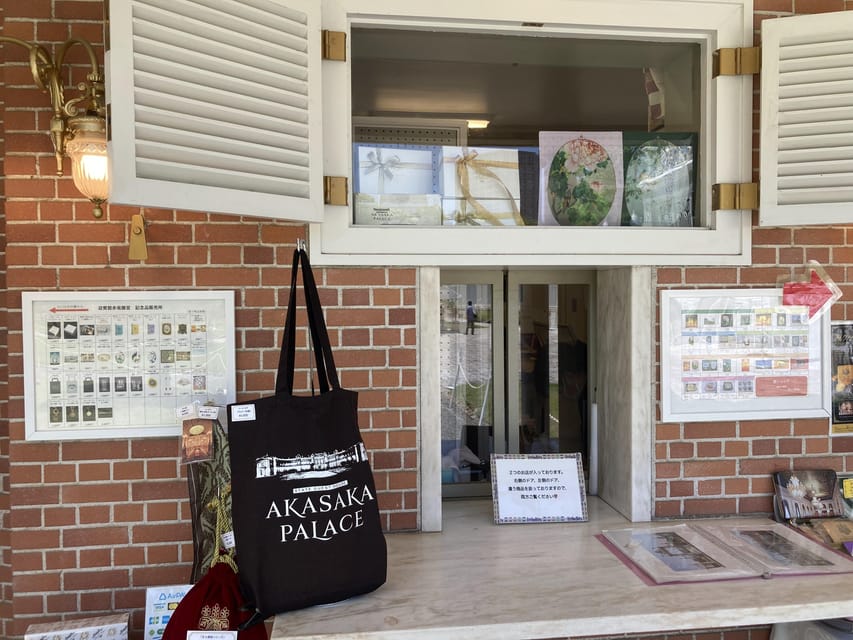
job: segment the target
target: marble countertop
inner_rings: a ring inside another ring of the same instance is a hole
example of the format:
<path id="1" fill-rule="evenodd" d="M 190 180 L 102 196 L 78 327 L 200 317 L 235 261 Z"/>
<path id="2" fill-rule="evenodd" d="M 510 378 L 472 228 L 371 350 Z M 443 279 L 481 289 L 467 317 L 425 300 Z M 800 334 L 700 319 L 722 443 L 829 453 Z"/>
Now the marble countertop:
<path id="1" fill-rule="evenodd" d="M 440 533 L 388 534 L 388 580 L 378 591 L 339 603 L 282 614 L 275 618 L 271 640 L 459 640 L 514 640 L 695 630 L 852 616 L 851 575 L 781 577 L 653 586 L 648 586 L 594 537 L 601 529 L 626 527 L 632 524 L 595 497 L 589 500 L 589 523 L 494 525 L 490 500 L 453 502 L 444 504 L 444 530 Z"/>

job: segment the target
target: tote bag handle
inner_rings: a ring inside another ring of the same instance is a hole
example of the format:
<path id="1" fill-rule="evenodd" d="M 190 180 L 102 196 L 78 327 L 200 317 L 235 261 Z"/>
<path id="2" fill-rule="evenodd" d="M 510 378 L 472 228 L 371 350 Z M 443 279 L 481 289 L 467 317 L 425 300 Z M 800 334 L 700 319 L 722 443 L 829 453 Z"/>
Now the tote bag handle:
<path id="1" fill-rule="evenodd" d="M 304 249 L 299 248 L 294 251 L 289 299 L 276 382 L 276 393 L 293 394 L 295 359 L 295 330 L 297 277 L 301 263 L 304 294 L 313 353 L 321 394 L 340 386 L 317 288 L 307 254 Z"/>

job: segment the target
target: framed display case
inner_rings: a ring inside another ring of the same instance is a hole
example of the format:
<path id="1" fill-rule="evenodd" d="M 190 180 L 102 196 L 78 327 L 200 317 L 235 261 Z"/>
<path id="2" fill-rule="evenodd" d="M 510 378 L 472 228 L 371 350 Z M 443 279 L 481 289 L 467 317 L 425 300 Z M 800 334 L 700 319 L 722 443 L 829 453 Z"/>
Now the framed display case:
<path id="1" fill-rule="evenodd" d="M 828 313 L 810 320 L 808 306 L 783 306 L 781 289 L 731 289 L 727 290 L 664 290 L 661 295 L 661 380 L 662 416 L 664 421 L 700 421 L 813 417 L 830 417 L 830 391 L 826 353 L 829 329 Z"/>
<path id="2" fill-rule="evenodd" d="M 143 300 L 138 292 L 26 292 L 22 295 L 26 439 L 31 440 L 95 439 L 177 435 L 182 431 L 176 410 L 194 402 L 224 405 L 235 400 L 234 315 L 234 291 L 147 291 Z"/>

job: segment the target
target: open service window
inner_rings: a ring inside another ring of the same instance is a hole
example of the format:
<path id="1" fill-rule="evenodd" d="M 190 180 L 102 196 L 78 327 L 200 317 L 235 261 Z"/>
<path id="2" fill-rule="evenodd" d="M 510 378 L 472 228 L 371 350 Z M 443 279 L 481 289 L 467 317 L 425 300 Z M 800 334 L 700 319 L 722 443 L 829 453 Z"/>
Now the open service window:
<path id="1" fill-rule="evenodd" d="M 752 44 L 752 3 L 691 0 L 633 2 L 566 0 L 536 3 L 409 2 L 393 7 L 380 0 L 334 0 L 323 4 L 323 28 L 346 33 L 347 63 L 323 61 L 325 173 L 349 178 L 350 196 L 347 206 L 326 206 L 323 224 L 311 225 L 312 259 L 325 264 L 542 265 L 744 264 L 750 261 L 751 212 L 711 210 L 711 185 L 751 181 L 751 76 L 711 77 L 714 50 Z"/>
<path id="2" fill-rule="evenodd" d="M 751 211 L 711 209 L 711 186 L 715 184 L 751 181 L 752 76 L 711 77 L 714 50 L 752 44 L 751 0 L 546 0 L 535 3 L 484 3 L 478 0 L 275 0 L 110 0 L 110 43 L 107 72 L 114 202 L 311 222 L 311 255 L 317 264 L 564 265 L 747 264 L 750 259 Z M 355 121 L 374 131 L 399 120 L 439 122 L 458 132 L 456 139 L 423 141 L 422 130 L 415 128 L 415 144 L 397 128 L 384 137 L 356 135 Z M 321 30 L 344 33 L 346 61 L 320 60 Z M 347 178 L 348 205 L 323 205 L 323 175 Z"/>

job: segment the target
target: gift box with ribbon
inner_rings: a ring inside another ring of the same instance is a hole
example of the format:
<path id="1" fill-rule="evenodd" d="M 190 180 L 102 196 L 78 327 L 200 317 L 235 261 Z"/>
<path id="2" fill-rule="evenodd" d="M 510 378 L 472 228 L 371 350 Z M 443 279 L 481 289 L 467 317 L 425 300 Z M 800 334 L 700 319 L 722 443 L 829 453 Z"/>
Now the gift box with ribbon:
<path id="1" fill-rule="evenodd" d="M 521 189 L 519 175 L 519 151 L 514 149 L 475 147 L 443 147 L 444 154 L 442 166 L 444 191 L 443 198 L 443 225 L 507 226 L 524 225 L 525 221 L 521 213 Z"/>
<path id="2" fill-rule="evenodd" d="M 354 223 L 359 225 L 441 225 L 441 202 L 440 147 L 432 146 L 359 144 L 354 145 Z"/>

